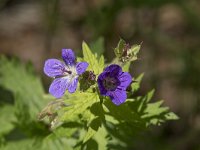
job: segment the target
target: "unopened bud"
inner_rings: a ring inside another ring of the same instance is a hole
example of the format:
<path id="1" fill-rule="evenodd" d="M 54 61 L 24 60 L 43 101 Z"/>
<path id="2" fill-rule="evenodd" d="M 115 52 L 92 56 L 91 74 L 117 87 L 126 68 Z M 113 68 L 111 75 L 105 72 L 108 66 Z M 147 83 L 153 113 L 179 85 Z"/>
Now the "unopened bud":
<path id="1" fill-rule="evenodd" d="M 93 71 L 86 71 L 86 73 L 85 71 L 79 79 L 80 81 L 80 89 L 83 91 L 88 90 L 86 89 L 90 88 L 90 86 L 94 85 L 96 81 L 96 76 Z"/>

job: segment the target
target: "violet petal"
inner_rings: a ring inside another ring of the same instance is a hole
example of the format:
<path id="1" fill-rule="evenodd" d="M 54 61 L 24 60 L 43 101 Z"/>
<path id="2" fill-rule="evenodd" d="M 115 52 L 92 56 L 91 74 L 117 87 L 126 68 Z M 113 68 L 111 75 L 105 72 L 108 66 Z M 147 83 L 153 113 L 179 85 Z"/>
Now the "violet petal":
<path id="1" fill-rule="evenodd" d="M 110 74 L 108 72 L 104 72 L 102 73 L 101 73 L 98 77 L 97 81 L 100 92 L 101 95 L 106 95 L 107 91 L 104 86 L 103 84 L 103 80 Z"/>
<path id="2" fill-rule="evenodd" d="M 76 77 L 70 84 L 69 82 L 68 91 L 70 93 L 74 93 L 77 87 L 78 81 L 78 77 Z"/>
<path id="3" fill-rule="evenodd" d="M 69 49 L 62 49 L 62 57 L 64 61 L 67 65 L 74 65 L 75 63 L 75 56 L 73 50 Z"/>
<path id="4" fill-rule="evenodd" d="M 105 72 L 101 73 L 103 74 L 100 74 L 97 80 L 98 85 L 99 89 L 101 95 L 106 95 L 107 91 L 104 86 L 103 84 L 103 80 L 105 75 Z"/>
<path id="5" fill-rule="evenodd" d="M 76 65 L 76 70 L 78 75 L 80 75 L 85 72 L 89 64 L 86 62 L 78 62 Z"/>
<path id="6" fill-rule="evenodd" d="M 132 78 L 130 74 L 127 72 L 123 72 L 122 74 L 121 72 L 121 76 L 120 74 L 118 78 L 120 82 L 120 87 L 124 89 L 122 90 L 126 90 L 126 89 L 130 84 L 132 82 Z"/>
<path id="7" fill-rule="evenodd" d="M 49 94 L 50 92 L 54 97 L 59 98 L 63 96 L 68 87 L 68 85 L 69 79 L 65 77 L 66 78 L 58 78 L 54 80 L 50 86 L 49 90 Z"/>
<path id="8" fill-rule="evenodd" d="M 117 89 L 114 91 L 110 91 L 106 94 L 111 98 L 112 102 L 116 105 L 119 105 L 125 102 L 126 98 L 127 98 L 126 91 L 121 90 Z"/>
<path id="9" fill-rule="evenodd" d="M 45 61 L 44 69 L 43 69 L 45 74 L 50 77 L 62 76 L 64 72 L 65 68 L 64 62 L 63 64 L 61 61 L 60 61 L 56 59 L 49 59 Z"/>
<path id="10" fill-rule="evenodd" d="M 113 64 L 109 66 L 104 69 L 104 71 L 109 72 L 110 72 L 110 75 L 111 77 L 116 76 L 122 72 L 122 69 L 119 65 Z"/>

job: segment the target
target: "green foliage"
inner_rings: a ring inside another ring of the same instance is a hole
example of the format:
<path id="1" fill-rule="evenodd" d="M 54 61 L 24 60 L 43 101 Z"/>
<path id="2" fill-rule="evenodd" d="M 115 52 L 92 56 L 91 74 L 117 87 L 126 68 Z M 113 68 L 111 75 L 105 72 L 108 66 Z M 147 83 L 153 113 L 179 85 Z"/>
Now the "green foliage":
<path id="1" fill-rule="evenodd" d="M 77 94 L 68 95 L 66 102 L 68 106 L 64 108 L 65 110 L 65 111 L 61 118 L 62 121 L 67 120 L 71 120 L 76 119 L 77 114 L 80 114 L 83 112 L 95 102 L 99 101 L 98 100 L 98 98 L 96 94 L 95 93 L 77 92 L 75 93 Z M 83 115 L 85 115 L 86 114 L 81 114 Z M 81 96 L 81 100 L 80 98 Z"/>
<path id="2" fill-rule="evenodd" d="M 0 112 L 1 116 L 0 114 L 1 125 L 0 132 L 0 136 L 1 136 L 8 133 L 14 128 L 14 124 L 12 123 L 16 122 L 16 116 L 14 114 L 14 107 L 11 105 L 5 105 L 1 107 Z"/>
<path id="3" fill-rule="evenodd" d="M 144 75 L 143 73 L 141 74 L 135 79 L 133 79 L 134 81 L 135 82 L 131 84 L 131 87 L 133 92 L 137 91 L 140 87 L 141 82 Z"/>
<path id="4" fill-rule="evenodd" d="M 4 57 L 0 57 L 0 86 L 4 88 L 6 92 L 7 91 L 11 91 L 4 94 L 12 93 L 14 96 L 14 103 L 12 103 L 8 100 L 2 99 L 5 97 L 1 97 L 2 104 L 0 107 L 0 120 L 1 124 L 0 135 L 0 148 L 3 150 L 22 149 L 27 150 L 36 150 L 34 149 L 45 150 L 50 149 L 49 147 L 53 147 L 51 149 L 62 149 L 65 144 L 61 144 L 58 141 L 57 144 L 53 138 L 47 140 L 46 137 L 50 133 L 47 124 L 38 122 L 37 117 L 38 114 L 51 98 L 48 96 L 44 96 L 44 92 L 40 81 L 34 74 L 31 70 L 31 66 L 27 66 L 20 64 L 18 60 L 14 59 L 10 60 Z M 59 144 L 59 148 L 57 148 Z"/>
<path id="5" fill-rule="evenodd" d="M 15 59 L 10 60 L 10 61 L 4 57 L 0 57 L 0 71 L 1 75 L 0 82 L 1 86 L 2 86 L 13 93 L 15 98 L 15 108 L 16 112 L 19 117 L 18 119 L 22 119 L 26 120 L 28 117 L 30 121 L 35 119 L 38 113 L 42 108 L 45 104 L 45 102 L 43 99 L 43 93 L 44 93 L 40 80 L 34 76 L 32 71 L 31 70 L 31 66 L 24 66 L 19 64 L 19 62 Z"/>
<path id="6" fill-rule="evenodd" d="M 104 58 L 102 55 L 98 61 L 97 59 L 97 55 L 94 55 L 91 51 L 87 44 L 86 44 L 84 41 L 82 45 L 83 53 L 83 57 L 84 61 L 88 62 L 89 64 L 88 70 L 90 70 L 94 71 L 95 74 L 97 74 L 101 73 L 104 67 Z"/>
<path id="7" fill-rule="evenodd" d="M 130 69 L 131 62 L 128 62 L 125 64 L 124 65 L 122 68 L 124 72 L 129 72 L 129 67 Z"/>
<path id="8" fill-rule="evenodd" d="M 125 103 L 124 103 L 119 106 L 114 105 L 108 97 L 101 96 L 99 93 L 96 82 L 90 86 L 83 92 L 80 87 L 75 93 L 71 94 L 66 92 L 65 96 L 60 99 L 56 100 L 51 96 L 44 93 L 40 80 L 34 75 L 29 66 L 24 66 L 14 59 L 10 60 L 4 57 L 0 57 L 0 86 L 11 92 L 14 96 L 14 104 L 7 102 L 3 102 L 0 106 L 0 120 L 3 126 L 0 130 L 0 136 L 2 149 L 17 149 L 60 150 L 64 148 L 67 149 L 86 150 L 98 149 L 102 150 L 111 149 L 126 149 L 131 145 L 133 145 L 133 140 L 146 130 L 150 128 L 150 125 L 159 125 L 168 120 L 175 120 L 179 118 L 166 107 L 162 106 L 163 101 L 159 101 L 151 102 L 155 90 L 153 90 L 142 96 L 133 96 L 135 92 L 139 90 L 143 75 L 142 74 L 132 80 L 134 81 L 130 86 L 130 91 L 127 92 L 128 98 Z M 98 76 L 103 70 L 105 65 L 103 56 L 99 57 L 91 51 L 87 44 L 83 41 L 83 58 L 79 58 L 89 63 L 88 71 L 94 71 L 94 74 Z M 128 71 L 131 63 L 137 56 L 140 46 L 135 46 L 127 51 L 130 56 L 123 65 L 123 70 Z M 115 50 L 117 56 L 121 57 L 121 53 L 124 49 L 125 41 L 121 40 Z M 18 135 L 17 140 L 10 140 L 8 139 L 14 135 Z"/>

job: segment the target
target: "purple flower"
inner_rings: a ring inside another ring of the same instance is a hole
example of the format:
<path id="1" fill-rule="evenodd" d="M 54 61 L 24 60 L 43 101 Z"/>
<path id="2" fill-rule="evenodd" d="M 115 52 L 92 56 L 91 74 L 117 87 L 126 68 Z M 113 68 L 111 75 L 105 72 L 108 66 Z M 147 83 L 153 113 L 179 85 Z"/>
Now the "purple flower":
<path id="1" fill-rule="evenodd" d="M 78 77 L 83 73 L 84 73 L 88 66 L 88 63 L 86 62 L 80 62 L 76 63 L 75 58 L 74 52 L 70 49 L 62 49 L 62 57 L 64 61 L 64 62 L 59 61 L 61 60 L 53 59 L 49 59 L 45 61 L 44 70 L 44 72 L 47 76 L 55 78 L 55 79 L 50 86 L 49 91 L 54 97 L 59 98 L 63 96 L 66 90 L 68 90 L 69 93 L 73 93 L 76 90 L 78 82 Z"/>
<path id="2" fill-rule="evenodd" d="M 113 64 L 105 68 L 103 73 L 101 73 L 98 77 L 98 85 L 100 92 L 101 95 L 108 96 L 110 97 L 112 101 L 115 105 L 119 105 L 125 102 L 125 101 L 127 97 L 126 93 L 126 89 L 130 84 L 132 82 L 132 78 L 130 74 L 127 72 L 122 72 L 122 68 L 119 65 Z"/>

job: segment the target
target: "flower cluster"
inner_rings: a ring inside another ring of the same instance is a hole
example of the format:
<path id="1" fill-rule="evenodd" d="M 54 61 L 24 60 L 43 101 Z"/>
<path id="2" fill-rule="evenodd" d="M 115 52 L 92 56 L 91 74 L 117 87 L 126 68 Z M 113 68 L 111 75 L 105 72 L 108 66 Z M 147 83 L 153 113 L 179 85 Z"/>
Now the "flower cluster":
<path id="1" fill-rule="evenodd" d="M 64 61 L 64 62 L 59 61 L 61 60 L 53 59 L 48 59 L 45 63 L 44 68 L 44 72 L 47 76 L 55 78 L 54 79 L 54 80 L 50 86 L 49 91 L 53 96 L 57 98 L 61 98 L 64 94 L 67 89 L 69 93 L 74 93 L 76 90 L 78 83 L 78 77 L 83 74 L 86 70 L 89 64 L 86 62 L 80 62 L 76 63 L 76 61 L 74 53 L 71 49 L 63 49 L 62 52 L 62 57 Z M 104 69 L 104 70 L 98 77 L 97 81 L 99 90 L 101 95 L 104 96 L 109 96 L 112 101 L 115 105 L 119 105 L 125 102 L 125 101 L 127 97 L 126 90 L 132 81 L 132 79 L 131 75 L 127 72 L 123 72 L 122 69 L 119 65 L 113 64 Z M 95 76 L 93 74 L 92 78 L 94 82 Z"/>

